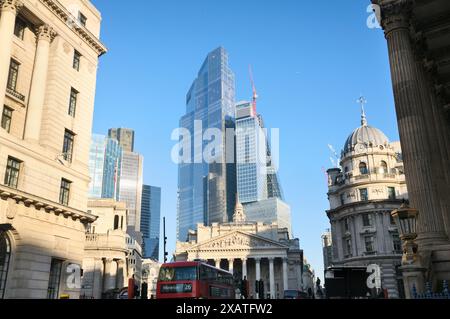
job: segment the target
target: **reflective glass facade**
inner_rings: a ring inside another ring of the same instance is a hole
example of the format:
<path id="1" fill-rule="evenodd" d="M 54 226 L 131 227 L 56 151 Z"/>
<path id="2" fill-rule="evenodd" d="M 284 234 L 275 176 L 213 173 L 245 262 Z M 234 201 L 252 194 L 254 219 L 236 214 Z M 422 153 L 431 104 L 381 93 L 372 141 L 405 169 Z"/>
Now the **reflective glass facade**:
<path id="1" fill-rule="evenodd" d="M 262 128 L 258 117 L 254 116 L 245 116 L 241 118 L 236 118 L 236 146 L 237 168 L 237 188 L 239 195 L 239 199 L 241 203 L 245 203 L 259 201 L 267 198 L 267 166 L 266 162 L 267 156 L 267 146 L 265 133 Z M 237 105 L 237 112 L 252 108 L 252 104 L 247 102 L 242 104 Z"/>
<path id="2" fill-rule="evenodd" d="M 209 53 L 202 66 L 187 95 L 186 104 L 186 113 L 180 120 L 180 127 L 185 128 L 191 132 L 191 156 L 190 163 L 179 164 L 179 180 L 177 234 L 178 240 L 186 241 L 189 229 L 195 229 L 197 223 L 203 223 L 208 225 L 214 222 L 226 222 L 231 219 L 234 207 L 236 190 L 236 182 L 235 163 L 226 164 L 225 138 L 221 142 L 221 148 L 215 153 L 216 163 L 211 164 L 204 161 L 202 154 L 207 142 L 195 143 L 196 138 L 202 140 L 203 134 L 207 128 L 217 128 L 223 132 L 225 137 L 225 131 L 227 127 L 234 128 L 235 102 L 235 84 L 234 75 L 228 65 L 228 54 L 223 48 L 219 48 Z M 194 130 L 195 120 L 202 125 L 202 130 Z"/>
<path id="3" fill-rule="evenodd" d="M 141 201 L 143 181 L 143 156 L 137 153 L 124 151 L 123 154 L 122 167 L 120 183 L 120 192 L 119 201 L 126 203 L 128 211 L 128 218 L 127 222 L 128 228 L 128 233 L 134 238 L 140 241 L 140 237 L 135 233 L 140 231 Z"/>
<path id="4" fill-rule="evenodd" d="M 143 238 L 143 258 L 150 258 L 155 260 L 159 260 L 160 229 L 161 198 L 161 188 L 147 185 L 143 185 L 142 195 L 141 222 L 141 230 Z"/>
<path id="5" fill-rule="evenodd" d="M 91 141 L 89 165 L 91 181 L 89 187 L 89 197 L 94 198 L 112 198 L 118 200 L 119 198 L 121 169 L 122 165 L 122 148 L 116 140 L 100 135 L 94 134 Z"/>
<path id="6" fill-rule="evenodd" d="M 269 223 L 276 222 L 280 228 L 287 228 L 291 237 L 292 237 L 291 214 L 291 210 L 289 205 L 283 201 L 278 198 L 270 198 L 256 202 L 244 204 L 244 208 L 246 216 L 248 221 L 260 222 Z"/>

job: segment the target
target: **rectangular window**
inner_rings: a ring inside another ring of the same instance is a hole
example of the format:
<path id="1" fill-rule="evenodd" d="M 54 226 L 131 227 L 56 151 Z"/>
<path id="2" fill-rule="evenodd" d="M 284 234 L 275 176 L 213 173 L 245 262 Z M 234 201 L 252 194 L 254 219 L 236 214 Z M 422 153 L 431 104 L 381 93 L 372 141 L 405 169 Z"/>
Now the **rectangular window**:
<path id="1" fill-rule="evenodd" d="M 81 58 L 81 54 L 78 51 L 74 50 L 73 67 L 75 70 L 79 71 L 80 67 Z"/>
<path id="2" fill-rule="evenodd" d="M 341 206 L 342 205 L 346 204 L 345 203 L 345 194 L 341 194 L 340 197 Z"/>
<path id="3" fill-rule="evenodd" d="M 61 181 L 60 192 L 59 203 L 65 206 L 67 206 L 69 205 L 69 201 L 70 191 L 71 182 L 65 179 L 62 179 Z"/>
<path id="4" fill-rule="evenodd" d="M 13 110 L 10 108 L 6 106 L 4 106 L 2 114 L 1 123 L 1 127 L 9 133 L 10 131 L 12 119 Z"/>
<path id="5" fill-rule="evenodd" d="M 14 31 L 14 35 L 18 38 L 22 40 L 24 39 L 24 35 L 26 27 L 26 24 L 24 20 L 18 17 L 16 20 Z"/>
<path id="6" fill-rule="evenodd" d="M 352 245 L 351 238 L 347 238 L 345 241 L 346 253 L 347 256 L 352 256 Z"/>
<path id="7" fill-rule="evenodd" d="M 7 88 L 13 91 L 16 91 L 17 84 L 19 71 L 20 64 L 16 61 L 12 59 L 11 58 L 10 64 L 9 73 L 8 77 Z"/>
<path id="8" fill-rule="evenodd" d="M 349 222 L 348 218 L 345 218 L 344 221 L 344 231 L 347 232 L 349 231 Z"/>
<path id="9" fill-rule="evenodd" d="M 78 18 L 79 22 L 83 27 L 87 27 L 86 26 L 87 19 L 85 15 L 84 15 L 80 12 L 79 11 Z"/>
<path id="10" fill-rule="evenodd" d="M 364 214 L 362 215 L 363 219 L 363 225 L 364 227 L 368 227 L 373 226 L 373 218 L 372 214 Z"/>
<path id="11" fill-rule="evenodd" d="M 77 102 L 79 92 L 76 90 L 72 88 L 71 89 L 70 98 L 68 114 L 73 117 L 75 117 Z"/>
<path id="12" fill-rule="evenodd" d="M 396 198 L 396 192 L 395 187 L 388 187 L 388 198 L 392 200 L 395 200 Z"/>
<path id="13" fill-rule="evenodd" d="M 66 129 L 64 134 L 63 153 L 64 159 L 69 162 L 72 162 L 73 156 L 74 140 L 75 134 L 72 132 Z"/>
<path id="14" fill-rule="evenodd" d="M 7 165 L 6 169 L 5 176 L 4 184 L 12 188 L 16 188 L 18 187 L 18 183 L 20 170 L 21 161 L 15 158 L 9 156 L 7 160 Z"/>
<path id="15" fill-rule="evenodd" d="M 52 259 L 51 262 L 50 272 L 49 279 L 47 294 L 47 299 L 58 299 L 59 289 L 61 277 L 61 273 L 63 261 L 61 260 L 56 259 Z"/>
<path id="16" fill-rule="evenodd" d="M 374 245 L 374 237 L 372 236 L 368 236 L 364 238 L 366 252 L 368 253 L 372 253 L 375 252 Z"/>
<path id="17" fill-rule="evenodd" d="M 402 245 L 401 240 L 398 234 L 393 234 L 393 244 L 394 252 L 401 253 L 402 251 Z"/>
<path id="18" fill-rule="evenodd" d="M 392 225 L 396 225 L 396 223 L 394 217 L 390 214 L 389 213 L 390 221 L 391 226 Z"/>
<path id="19" fill-rule="evenodd" d="M 368 201 L 368 192 L 367 188 L 362 189 L 358 190 L 360 191 L 360 200 L 363 201 Z"/>

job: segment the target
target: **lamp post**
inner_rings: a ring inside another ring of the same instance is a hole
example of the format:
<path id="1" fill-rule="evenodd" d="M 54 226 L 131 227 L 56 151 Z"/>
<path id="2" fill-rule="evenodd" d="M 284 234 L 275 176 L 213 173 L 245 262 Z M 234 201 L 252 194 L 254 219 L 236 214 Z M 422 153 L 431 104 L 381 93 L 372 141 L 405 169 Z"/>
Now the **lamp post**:
<path id="1" fill-rule="evenodd" d="M 399 231 L 399 236 L 403 243 L 402 267 L 400 267 L 403 277 L 406 298 L 410 299 L 414 298 L 413 291 L 414 287 L 418 290 L 424 290 L 424 276 L 425 270 L 421 263 L 420 257 L 418 253 L 418 246 L 415 241 L 417 237 L 417 217 L 419 213 L 416 209 L 409 207 L 408 203 L 404 202 L 399 209 L 393 211 L 391 214 L 397 224 Z"/>
<path id="2" fill-rule="evenodd" d="M 418 245 L 414 242 L 417 237 L 417 222 L 418 210 L 409 207 L 405 202 L 399 209 L 393 211 L 391 214 L 395 221 L 399 229 L 400 240 L 401 239 L 403 243 L 403 250 L 402 265 L 410 265 L 415 263 L 418 259 L 417 255 Z"/>

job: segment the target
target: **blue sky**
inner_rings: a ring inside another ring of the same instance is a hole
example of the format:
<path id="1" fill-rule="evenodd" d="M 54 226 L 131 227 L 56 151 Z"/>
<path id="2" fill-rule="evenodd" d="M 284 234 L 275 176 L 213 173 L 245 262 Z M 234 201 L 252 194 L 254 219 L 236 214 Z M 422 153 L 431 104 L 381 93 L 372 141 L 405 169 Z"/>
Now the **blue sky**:
<path id="1" fill-rule="evenodd" d="M 247 65 L 252 64 L 256 87 L 259 94 L 258 111 L 263 115 L 267 128 L 280 128 L 280 176 L 286 199 L 291 206 L 294 234 L 298 237 L 307 257 L 320 277 L 323 273 L 321 235 L 329 225 L 325 212 L 328 208 L 326 178 L 322 169 L 331 167 L 330 152 L 326 145 L 331 144 L 340 152 L 347 137 L 360 123 L 360 113 L 356 100 L 362 92 L 368 100 L 366 108 L 369 124 L 381 128 L 392 141 L 398 139 L 386 44 L 381 30 L 367 28 L 366 21 L 369 15 L 366 10 L 370 1 L 242 0 L 215 1 L 209 0 L 137 0 L 127 6 L 121 1 L 93 0 L 103 15 L 102 39 L 110 51 L 101 59 L 99 68 L 93 132 L 105 134 L 110 127 L 130 127 L 136 130 L 136 150 L 144 155 L 145 183 L 162 187 L 162 216 L 166 216 L 170 253 L 175 249 L 176 219 L 177 167 L 171 160 L 170 154 L 175 142 L 171 141 L 171 134 L 185 110 L 185 96 L 207 53 L 219 46 L 225 47 L 230 57 L 230 65 L 236 75 L 236 100 L 250 99 L 252 94 Z"/>

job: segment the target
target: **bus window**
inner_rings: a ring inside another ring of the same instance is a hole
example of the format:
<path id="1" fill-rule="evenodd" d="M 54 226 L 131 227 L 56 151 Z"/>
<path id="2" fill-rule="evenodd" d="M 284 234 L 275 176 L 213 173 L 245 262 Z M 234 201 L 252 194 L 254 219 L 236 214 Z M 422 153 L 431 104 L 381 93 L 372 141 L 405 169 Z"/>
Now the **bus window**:
<path id="1" fill-rule="evenodd" d="M 160 271 L 159 277 L 159 281 L 184 281 L 182 280 L 188 281 L 197 280 L 197 268 L 195 267 L 162 267 Z"/>

